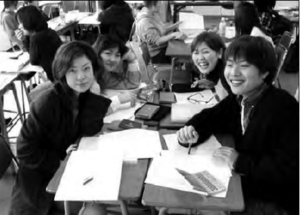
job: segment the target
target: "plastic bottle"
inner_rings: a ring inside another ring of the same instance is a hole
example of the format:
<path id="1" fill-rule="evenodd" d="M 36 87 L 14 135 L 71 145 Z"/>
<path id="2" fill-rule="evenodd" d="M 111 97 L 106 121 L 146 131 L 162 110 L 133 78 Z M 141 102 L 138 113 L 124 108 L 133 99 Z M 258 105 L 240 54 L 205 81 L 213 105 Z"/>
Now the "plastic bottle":
<path id="1" fill-rule="evenodd" d="M 221 21 L 219 25 L 219 34 L 221 37 L 225 37 L 226 29 L 226 22 L 224 16 L 223 18 L 222 16 Z"/>
<path id="2" fill-rule="evenodd" d="M 62 8 L 61 7 L 59 11 L 60 17 L 63 21 L 65 18 L 65 14 Z"/>

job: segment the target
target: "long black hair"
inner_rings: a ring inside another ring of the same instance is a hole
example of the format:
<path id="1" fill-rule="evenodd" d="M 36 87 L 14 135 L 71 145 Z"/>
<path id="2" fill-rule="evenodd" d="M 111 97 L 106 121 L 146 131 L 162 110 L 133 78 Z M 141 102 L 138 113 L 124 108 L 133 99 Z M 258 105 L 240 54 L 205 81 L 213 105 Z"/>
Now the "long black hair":
<path id="1" fill-rule="evenodd" d="M 241 2 L 237 7 L 235 11 L 235 20 L 236 36 L 249 35 L 250 35 L 253 28 L 253 27 L 257 27 L 263 31 L 261 27 L 261 26 L 258 13 L 255 6 L 251 3 L 247 2 Z"/>
<path id="2" fill-rule="evenodd" d="M 37 32 L 42 31 L 48 29 L 48 25 L 45 19 L 42 14 L 37 7 L 33 6 L 34 5 L 31 5 L 20 8 L 17 12 L 16 17 L 17 22 L 23 24 L 24 29 L 30 32 Z"/>

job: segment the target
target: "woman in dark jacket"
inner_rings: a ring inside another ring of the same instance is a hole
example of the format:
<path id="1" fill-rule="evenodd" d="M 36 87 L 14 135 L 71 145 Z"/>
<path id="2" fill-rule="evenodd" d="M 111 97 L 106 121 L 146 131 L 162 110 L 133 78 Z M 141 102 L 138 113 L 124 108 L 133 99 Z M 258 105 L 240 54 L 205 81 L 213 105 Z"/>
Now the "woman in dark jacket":
<path id="1" fill-rule="evenodd" d="M 192 70 L 192 88 L 195 88 L 196 91 L 200 89 L 209 89 L 214 88 L 217 84 L 219 80 L 225 90 L 229 93 L 231 92 L 230 88 L 224 77 L 224 70 L 225 64 L 224 59 L 224 55 L 226 47 L 220 36 L 213 32 L 203 32 L 196 37 L 193 41 L 191 45 L 192 55 L 192 59 L 193 63 L 188 65 L 188 70 Z"/>
<path id="2" fill-rule="evenodd" d="M 212 134 L 231 134 L 235 141 L 235 148 L 221 147 L 214 152 L 214 158 L 227 163 L 232 170 L 241 175 L 242 186 L 245 202 L 245 210 L 236 214 L 258 215 L 256 214 L 273 215 L 299 214 L 298 198 L 299 176 L 299 105 L 293 96 L 283 90 L 274 88 L 272 81 L 276 72 L 276 58 L 274 50 L 270 43 L 260 37 L 242 36 L 231 43 L 226 52 L 226 58 L 225 77 L 230 86 L 233 93 L 212 108 L 204 110 L 192 118 L 178 133 L 178 140 L 183 146 L 187 146 L 189 142 L 199 144 L 206 140 Z M 292 192 L 287 189 L 287 185 L 298 191 Z"/>
<path id="3" fill-rule="evenodd" d="M 13 189 L 10 215 L 47 215 L 54 204 L 54 195 L 46 192 L 46 187 L 58 168 L 61 161 L 66 157 L 66 150 L 74 149 L 74 143 L 83 136 L 93 136 L 101 130 L 103 123 L 103 119 L 112 100 L 102 97 L 99 84 L 95 81 L 95 73 L 100 73 L 103 71 L 98 64 L 98 59 L 93 49 L 84 43 L 75 41 L 64 45 L 60 47 L 55 57 L 53 64 L 53 71 L 55 82 L 47 91 L 44 91 L 42 95 L 32 102 L 29 116 L 23 126 L 17 141 L 17 154 L 20 162 L 20 166 L 17 176 L 16 182 Z"/>
<path id="4" fill-rule="evenodd" d="M 19 24 L 19 28 L 22 32 L 24 36 L 29 36 L 24 41 L 24 45 L 28 51 L 30 55 L 30 61 L 32 65 L 38 65 L 42 67 L 46 73 L 50 81 L 53 82 L 54 80 L 51 66 L 56 52 L 62 43 L 61 39 L 55 31 L 49 28 L 47 23 L 40 11 L 35 6 L 31 5 L 30 6 L 26 6 L 18 10 L 16 17 Z"/>
<path id="5" fill-rule="evenodd" d="M 133 15 L 132 10 L 128 4 L 122 0 L 111 0 L 109 1 L 100 1 L 100 7 L 102 11 L 99 15 L 98 19 L 101 23 L 100 26 L 101 34 L 109 34 L 118 38 L 123 42 L 126 43 L 129 39 L 131 29 L 134 22 L 134 18 Z"/>

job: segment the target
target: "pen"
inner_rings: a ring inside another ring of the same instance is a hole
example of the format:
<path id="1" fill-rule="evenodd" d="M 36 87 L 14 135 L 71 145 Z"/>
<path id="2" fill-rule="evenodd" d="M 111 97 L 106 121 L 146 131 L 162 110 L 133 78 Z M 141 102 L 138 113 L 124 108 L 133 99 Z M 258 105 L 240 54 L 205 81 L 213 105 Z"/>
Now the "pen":
<path id="1" fill-rule="evenodd" d="M 90 178 L 85 179 L 83 183 L 83 185 L 85 185 L 89 183 L 89 182 L 93 180 L 93 177 L 88 177 Z"/>
<path id="2" fill-rule="evenodd" d="M 189 155 L 191 151 L 191 149 L 192 141 L 190 139 L 189 141 L 188 154 Z"/>

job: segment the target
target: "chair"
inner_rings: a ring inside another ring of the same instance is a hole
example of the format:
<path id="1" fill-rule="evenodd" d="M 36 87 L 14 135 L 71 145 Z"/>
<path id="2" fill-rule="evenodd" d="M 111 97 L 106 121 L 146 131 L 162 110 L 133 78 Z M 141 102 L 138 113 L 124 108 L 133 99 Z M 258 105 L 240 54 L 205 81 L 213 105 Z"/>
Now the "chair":
<path id="1" fill-rule="evenodd" d="M 287 53 L 291 43 L 292 37 L 291 33 L 287 31 L 285 31 L 280 40 L 278 44 L 275 48 L 276 57 L 278 62 L 276 74 L 273 79 L 272 84 L 275 85 L 276 80 L 279 88 L 281 88 L 280 80 L 279 79 L 279 75 L 282 69 L 284 62 L 286 58 Z"/>
<path id="2" fill-rule="evenodd" d="M 168 64 L 153 64 L 151 61 L 151 59 L 147 44 L 146 42 L 141 42 L 140 47 L 140 52 L 142 53 L 142 57 L 146 66 L 146 70 L 148 78 L 150 83 L 156 83 L 161 80 L 169 80 L 167 79 L 162 79 L 167 76 L 169 77 L 171 72 L 172 66 Z"/>

